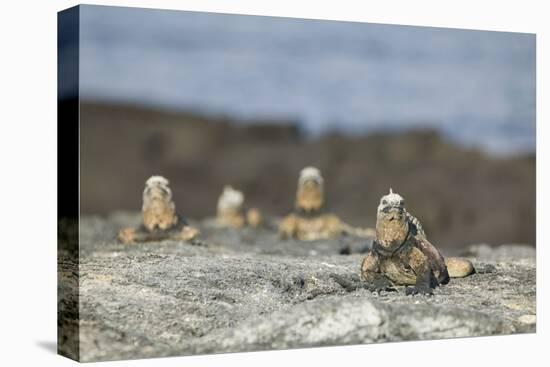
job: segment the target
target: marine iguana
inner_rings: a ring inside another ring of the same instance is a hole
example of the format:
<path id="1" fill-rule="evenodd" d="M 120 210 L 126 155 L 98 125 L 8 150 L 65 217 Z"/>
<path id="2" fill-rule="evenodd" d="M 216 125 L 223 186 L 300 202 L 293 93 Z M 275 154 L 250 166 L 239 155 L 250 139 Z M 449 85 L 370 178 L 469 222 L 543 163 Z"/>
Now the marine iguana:
<path id="1" fill-rule="evenodd" d="M 343 222 L 340 218 L 333 214 L 324 212 L 324 180 L 319 169 L 312 167 L 307 167 L 301 170 L 298 182 L 295 203 L 295 208 L 294 212 L 284 217 L 279 226 L 279 232 L 282 238 L 296 238 L 300 240 L 307 241 L 332 238 L 342 234 L 352 234 L 361 237 L 374 237 L 374 230 L 368 229 L 355 228 Z"/>
<path id="2" fill-rule="evenodd" d="M 169 186 L 169 181 L 165 178 L 161 176 L 152 176 L 146 182 L 143 194 L 142 217 L 142 224 L 137 228 L 124 228 L 120 230 L 117 237 L 119 241 L 125 244 L 130 244 L 138 242 L 157 241 L 168 239 L 190 241 L 195 241 L 199 233 L 197 229 L 192 227 L 181 217 L 176 212 L 175 204 L 172 199 L 172 192 Z"/>
<path id="3" fill-rule="evenodd" d="M 223 191 L 218 200 L 217 207 L 216 225 L 223 227 L 230 227 L 238 229 L 243 227 L 246 225 L 253 227 L 258 227 L 262 222 L 261 212 L 255 208 L 250 208 L 246 210 L 243 208 L 244 196 L 242 192 L 234 189 L 230 186 L 225 186 Z"/>
<path id="4" fill-rule="evenodd" d="M 406 210 L 404 198 L 390 189 L 390 193 L 382 197 L 377 210 L 376 235 L 371 252 L 362 260 L 361 271 L 361 278 L 379 290 L 391 288 L 395 285 L 415 285 L 406 289 L 406 294 L 433 294 L 433 289 L 438 286 L 449 282 L 450 275 L 454 277 L 463 277 L 472 273 L 475 269 L 469 260 L 458 258 L 450 258 L 446 261 L 437 248 L 429 242 L 420 222 Z"/>

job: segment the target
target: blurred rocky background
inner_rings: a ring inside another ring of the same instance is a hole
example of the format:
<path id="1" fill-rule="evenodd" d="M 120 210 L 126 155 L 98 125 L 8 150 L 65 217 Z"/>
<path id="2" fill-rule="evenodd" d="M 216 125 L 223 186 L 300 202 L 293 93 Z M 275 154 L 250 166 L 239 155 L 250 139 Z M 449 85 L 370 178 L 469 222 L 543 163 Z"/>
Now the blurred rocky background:
<path id="1" fill-rule="evenodd" d="M 159 174 L 169 177 L 178 210 L 186 217 L 196 219 L 214 215 L 218 197 L 225 184 L 230 184 L 246 193 L 246 205 L 258 207 L 265 213 L 282 216 L 292 210 L 299 170 L 307 165 L 316 165 L 324 173 L 328 208 L 355 226 L 374 226 L 376 210 L 380 197 L 391 187 L 406 198 L 409 210 L 421 220 L 434 243 L 442 247 L 454 247 L 474 243 L 535 243 L 535 155 L 527 154 L 510 157 L 492 157 L 474 149 L 467 149 L 447 141 L 434 130 L 417 130 L 404 133 L 381 133 L 351 137 L 333 133 L 311 140 L 303 136 L 296 124 L 266 123 L 239 125 L 225 119 L 208 119 L 186 114 L 169 113 L 136 107 L 90 104 L 82 104 L 81 109 L 81 207 L 85 213 L 106 214 L 118 210 L 140 211 L 144 182 L 150 175 Z"/>

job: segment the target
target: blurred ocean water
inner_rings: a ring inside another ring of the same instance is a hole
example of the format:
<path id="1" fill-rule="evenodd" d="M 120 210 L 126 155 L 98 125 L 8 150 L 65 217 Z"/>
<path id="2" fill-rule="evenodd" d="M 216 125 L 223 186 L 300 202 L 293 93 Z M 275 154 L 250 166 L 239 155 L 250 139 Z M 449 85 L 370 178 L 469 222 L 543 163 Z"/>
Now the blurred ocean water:
<path id="1" fill-rule="evenodd" d="M 433 126 L 451 140 L 496 154 L 509 154 L 535 151 L 535 35 L 527 34 L 296 19 L 92 6 L 82 6 L 81 11 L 80 91 L 84 100 L 136 103 L 178 110 L 189 110 L 212 115 L 226 115 L 246 122 L 256 119 L 291 119 L 300 122 L 304 130 L 314 136 L 332 130 L 355 134 L 388 129 L 396 131 Z"/>

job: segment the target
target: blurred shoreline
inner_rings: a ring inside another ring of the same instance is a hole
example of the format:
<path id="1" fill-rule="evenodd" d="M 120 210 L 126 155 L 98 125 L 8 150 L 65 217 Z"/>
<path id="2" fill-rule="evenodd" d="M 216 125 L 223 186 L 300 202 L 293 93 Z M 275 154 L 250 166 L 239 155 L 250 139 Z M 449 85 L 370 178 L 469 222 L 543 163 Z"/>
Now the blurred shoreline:
<path id="1" fill-rule="evenodd" d="M 473 243 L 520 243 L 535 244 L 535 154 L 521 154 L 504 157 L 496 157 L 449 142 L 433 129 L 373 133 L 351 136 L 330 132 L 316 138 L 306 137 L 294 121 L 258 121 L 250 123 L 237 122 L 224 117 L 212 118 L 189 113 L 171 112 L 131 105 L 81 102 L 81 214 L 107 214 L 119 210 L 140 211 L 143 182 L 152 174 L 162 174 L 170 179 L 178 211 L 187 218 L 201 219 L 215 214 L 216 201 L 224 185 L 229 184 L 245 193 L 246 205 L 258 207 L 265 213 L 281 216 L 292 210 L 298 172 L 305 165 L 314 165 L 321 169 L 326 180 L 328 208 L 350 224 L 361 226 L 373 226 L 378 199 L 391 187 L 406 198 L 409 210 L 422 221 L 432 241 L 443 247 L 457 248 Z"/>
<path id="2" fill-rule="evenodd" d="M 183 111 L 198 111 L 212 117 L 226 113 L 242 122 L 252 122 L 258 118 L 298 119 L 302 129 L 314 137 L 333 130 L 355 135 L 390 128 L 394 130 L 426 128 L 436 129 L 448 139 L 498 155 L 535 151 L 536 41 L 533 34 L 315 20 L 177 11 L 152 11 L 148 9 L 84 6 L 81 15 L 80 95 L 86 100 L 94 99 L 138 104 Z"/>

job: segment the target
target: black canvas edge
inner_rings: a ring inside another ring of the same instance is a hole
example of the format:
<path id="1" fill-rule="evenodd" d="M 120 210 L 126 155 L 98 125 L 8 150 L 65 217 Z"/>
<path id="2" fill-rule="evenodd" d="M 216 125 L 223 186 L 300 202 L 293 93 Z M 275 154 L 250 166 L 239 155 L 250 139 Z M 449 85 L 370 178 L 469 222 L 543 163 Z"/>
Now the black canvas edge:
<path id="1" fill-rule="evenodd" d="M 57 56 L 57 88 L 58 94 L 57 109 L 57 163 L 58 167 L 57 174 L 58 236 L 57 259 L 57 350 L 58 354 L 78 361 L 80 356 L 79 337 L 79 202 L 79 65 L 80 43 L 79 35 L 80 21 L 80 7 L 76 6 L 59 12 L 57 19 Z"/>

